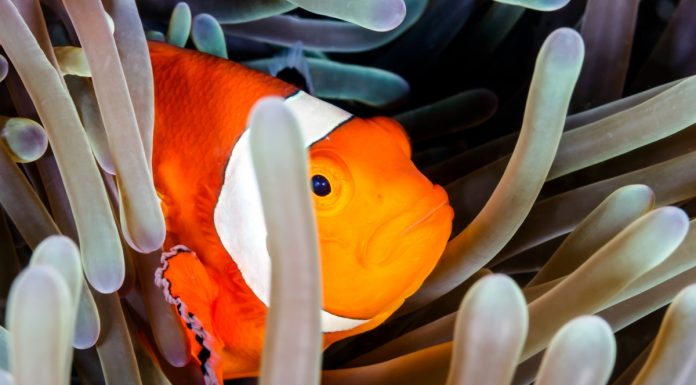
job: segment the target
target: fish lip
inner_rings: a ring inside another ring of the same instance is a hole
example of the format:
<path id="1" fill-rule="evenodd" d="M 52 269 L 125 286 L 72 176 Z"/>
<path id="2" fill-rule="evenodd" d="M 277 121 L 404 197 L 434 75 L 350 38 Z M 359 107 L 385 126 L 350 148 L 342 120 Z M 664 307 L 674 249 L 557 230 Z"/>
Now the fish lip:
<path id="1" fill-rule="evenodd" d="M 407 226 L 398 232 L 398 236 L 393 239 L 394 242 L 400 242 L 406 235 L 419 227 L 419 226 L 435 217 L 440 211 L 448 208 L 449 200 L 445 194 L 436 204 L 432 206 L 422 215 L 416 216 L 408 212 L 384 223 L 373 230 L 367 241 L 362 244 L 360 250 L 360 260 L 362 265 L 367 268 L 383 265 L 392 259 L 393 254 L 397 251 L 397 248 L 392 248 L 388 253 L 383 253 L 381 258 L 374 258 L 378 253 L 374 250 L 382 233 L 388 233 L 388 229 L 392 226 L 396 226 L 403 221 L 403 217 L 415 217 L 415 219 Z M 414 208 L 422 207 L 419 202 L 414 205 Z M 435 189 L 440 186 L 434 186 L 434 191 Z"/>
<path id="2" fill-rule="evenodd" d="M 401 238 L 408 233 L 421 224 L 425 222 L 434 217 L 437 212 L 448 204 L 448 200 L 444 199 L 436 206 L 429 211 L 419 219 L 402 231 L 400 235 Z"/>

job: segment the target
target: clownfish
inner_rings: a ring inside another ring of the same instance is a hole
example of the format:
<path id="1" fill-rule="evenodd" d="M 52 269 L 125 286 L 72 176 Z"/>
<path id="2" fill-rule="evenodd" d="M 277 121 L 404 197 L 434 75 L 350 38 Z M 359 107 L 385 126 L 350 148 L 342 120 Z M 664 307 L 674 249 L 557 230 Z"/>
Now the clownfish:
<path id="1" fill-rule="evenodd" d="M 200 365 L 207 384 L 221 384 L 224 379 L 257 376 L 263 347 L 265 321 L 270 294 L 270 259 L 266 246 L 266 228 L 251 158 L 246 123 L 254 102 L 265 96 L 280 96 L 298 120 L 308 152 L 311 183 L 320 247 L 323 302 L 321 316 L 324 345 L 372 329 L 384 321 L 418 288 L 437 263 L 450 234 L 453 212 L 444 189 L 430 182 L 411 162 L 411 146 L 403 128 L 393 119 L 382 117 L 361 119 L 280 80 L 231 61 L 161 43 L 149 43 L 155 88 L 155 121 L 152 169 L 167 228 L 162 264 L 155 277 L 167 300 L 176 307 L 191 342 L 191 355 Z"/>

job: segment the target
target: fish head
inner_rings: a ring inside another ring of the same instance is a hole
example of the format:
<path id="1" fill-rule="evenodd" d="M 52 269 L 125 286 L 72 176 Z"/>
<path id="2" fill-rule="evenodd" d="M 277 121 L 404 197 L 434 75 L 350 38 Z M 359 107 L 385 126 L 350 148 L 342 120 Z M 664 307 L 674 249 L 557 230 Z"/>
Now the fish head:
<path id="1" fill-rule="evenodd" d="M 318 228 L 323 285 L 324 311 L 350 319 L 369 320 L 353 330 L 338 331 L 343 335 L 356 333 L 373 327 L 380 323 L 401 305 L 406 298 L 415 292 L 435 266 L 443 251 L 451 231 L 453 212 L 444 189 L 430 182 L 416 167 L 411 160 L 411 146 L 403 128 L 395 120 L 380 117 L 369 119 L 352 118 L 309 149 L 309 173 Z"/>
<path id="2" fill-rule="evenodd" d="M 323 301 L 321 320 L 326 343 L 368 330 L 380 324 L 403 303 L 406 298 L 415 292 L 435 266 L 450 235 L 453 213 L 443 188 L 432 184 L 412 163 L 410 143 L 402 127 L 394 120 L 387 118 L 361 119 L 299 90 L 283 101 L 296 119 L 308 150 L 309 169 L 321 257 Z M 267 244 L 267 231 L 251 156 L 248 130 L 238 140 L 225 167 L 223 182 L 215 203 L 214 216 L 215 233 L 235 265 L 244 283 L 263 305 L 270 306 L 271 259 Z"/>

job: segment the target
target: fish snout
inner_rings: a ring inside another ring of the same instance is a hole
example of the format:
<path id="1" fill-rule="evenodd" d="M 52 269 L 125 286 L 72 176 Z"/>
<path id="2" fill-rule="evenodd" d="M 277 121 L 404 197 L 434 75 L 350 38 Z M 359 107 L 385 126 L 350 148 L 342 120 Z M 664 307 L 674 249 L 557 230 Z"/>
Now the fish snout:
<path id="1" fill-rule="evenodd" d="M 415 264 L 424 259 L 430 259 L 428 255 L 419 252 L 426 244 L 437 243 L 442 233 L 447 233 L 445 240 L 450 235 L 453 210 L 449 204 L 448 197 L 444 189 L 438 185 L 433 185 L 432 191 L 409 207 L 402 213 L 378 226 L 363 245 L 362 251 L 358 257 L 361 264 L 366 268 L 386 267 L 396 263 Z"/>

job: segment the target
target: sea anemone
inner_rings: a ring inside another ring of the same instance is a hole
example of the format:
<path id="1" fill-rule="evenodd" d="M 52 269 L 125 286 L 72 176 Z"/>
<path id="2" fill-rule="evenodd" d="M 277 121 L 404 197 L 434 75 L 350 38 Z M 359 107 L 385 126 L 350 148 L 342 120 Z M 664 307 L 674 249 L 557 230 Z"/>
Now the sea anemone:
<path id="1" fill-rule="evenodd" d="M 154 283 L 166 230 L 151 172 L 154 117 L 153 80 L 146 38 L 194 48 L 285 78 L 299 79 L 308 91 L 359 115 L 395 116 L 411 136 L 415 163 L 435 182 L 446 186 L 455 214 L 453 234 L 440 261 L 421 288 L 382 326 L 321 350 L 319 259 L 306 167 L 306 154 L 291 112 L 275 99 L 260 100 L 251 115 L 249 127 L 272 256 L 272 290 L 260 382 L 264 384 L 562 384 L 693 384 L 696 334 L 696 234 L 689 223 L 696 191 L 694 136 L 696 89 L 693 36 L 696 26 L 694 0 L 521 0 L 492 2 L 475 0 L 247 0 L 180 3 L 165 0 L 105 1 L 0 0 L 0 180 L 1 298 L 7 304 L 0 334 L 0 384 L 201 384 L 202 378 L 177 315 Z M 256 379 L 230 380 L 241 385 Z M 277 174 L 279 163 L 289 172 Z"/>

